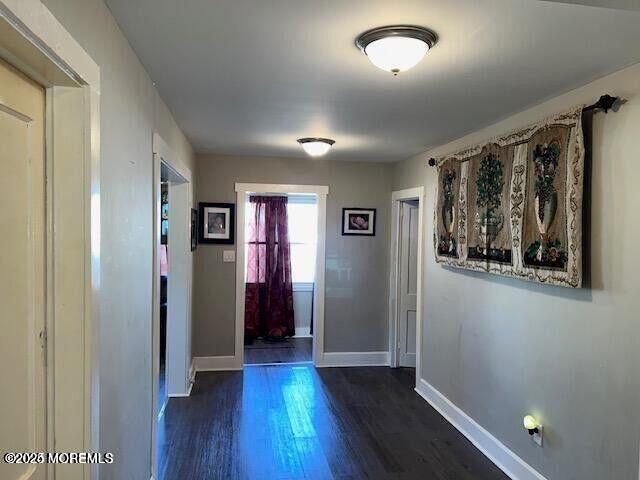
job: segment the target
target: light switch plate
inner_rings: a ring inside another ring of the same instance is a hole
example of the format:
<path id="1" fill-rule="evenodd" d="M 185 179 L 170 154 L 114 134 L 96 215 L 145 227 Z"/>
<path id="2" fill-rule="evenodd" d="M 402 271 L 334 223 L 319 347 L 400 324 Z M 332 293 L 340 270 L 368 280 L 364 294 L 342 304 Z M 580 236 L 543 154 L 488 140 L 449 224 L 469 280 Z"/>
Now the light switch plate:
<path id="1" fill-rule="evenodd" d="M 235 250 L 224 250 L 223 253 L 223 262 L 226 263 L 230 263 L 235 262 Z"/>

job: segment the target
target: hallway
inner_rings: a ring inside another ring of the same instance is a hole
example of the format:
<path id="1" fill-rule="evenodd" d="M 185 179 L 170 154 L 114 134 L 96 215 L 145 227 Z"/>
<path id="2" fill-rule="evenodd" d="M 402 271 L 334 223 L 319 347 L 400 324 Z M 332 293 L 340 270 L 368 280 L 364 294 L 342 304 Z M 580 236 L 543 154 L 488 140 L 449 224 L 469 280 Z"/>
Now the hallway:
<path id="1" fill-rule="evenodd" d="M 0 0 L 0 145 L 3 248 L 0 252 L 0 301 L 3 305 L 0 386 L 0 452 L 0 480 L 412 480 L 640 480 L 640 332 L 639 311 L 640 171 L 640 0 L 373 0 L 369 1 L 253 0 Z M 61 461 L 31 464 L 34 451 Z"/>
<path id="2" fill-rule="evenodd" d="M 315 370 L 311 365 L 248 367 L 243 372 L 221 372 L 199 373 L 191 397 L 172 399 L 168 405 L 159 431 L 160 449 L 159 475 L 162 480 L 199 479 L 394 479 L 475 480 L 504 479 L 508 478 L 420 397 L 413 391 L 414 371 L 409 369 L 392 369 L 381 367 L 329 368 Z"/>

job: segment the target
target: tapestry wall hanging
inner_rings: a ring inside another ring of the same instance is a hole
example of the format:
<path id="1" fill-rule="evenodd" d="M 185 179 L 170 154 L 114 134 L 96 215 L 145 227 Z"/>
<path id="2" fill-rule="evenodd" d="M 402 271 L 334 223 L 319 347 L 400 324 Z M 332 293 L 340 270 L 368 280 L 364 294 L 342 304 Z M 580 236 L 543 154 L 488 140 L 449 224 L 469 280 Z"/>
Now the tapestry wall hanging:
<path id="1" fill-rule="evenodd" d="M 578 288 L 582 286 L 582 216 L 584 159 L 585 153 L 581 117 L 582 107 L 556 116 L 539 123 L 438 159 L 438 190 L 436 196 L 434 237 L 436 261 L 445 265 L 515 277 L 543 283 Z"/>

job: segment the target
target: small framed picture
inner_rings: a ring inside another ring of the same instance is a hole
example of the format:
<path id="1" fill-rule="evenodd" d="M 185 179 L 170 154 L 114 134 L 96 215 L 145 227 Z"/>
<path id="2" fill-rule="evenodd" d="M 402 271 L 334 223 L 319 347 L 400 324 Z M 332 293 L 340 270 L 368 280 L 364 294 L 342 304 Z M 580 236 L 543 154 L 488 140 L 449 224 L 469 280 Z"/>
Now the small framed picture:
<path id="1" fill-rule="evenodd" d="M 195 251 L 197 246 L 197 235 L 198 227 L 197 229 L 198 214 L 197 210 L 192 208 L 191 211 L 191 223 L 190 227 L 191 237 L 191 252 Z"/>
<path id="2" fill-rule="evenodd" d="M 199 219 L 198 225 L 199 235 L 199 243 L 220 244 L 234 244 L 235 216 L 235 205 L 228 203 L 208 203 L 200 202 L 198 215 Z"/>
<path id="3" fill-rule="evenodd" d="M 352 208 L 342 208 L 342 235 L 350 235 L 371 236 L 375 236 L 376 209 Z"/>

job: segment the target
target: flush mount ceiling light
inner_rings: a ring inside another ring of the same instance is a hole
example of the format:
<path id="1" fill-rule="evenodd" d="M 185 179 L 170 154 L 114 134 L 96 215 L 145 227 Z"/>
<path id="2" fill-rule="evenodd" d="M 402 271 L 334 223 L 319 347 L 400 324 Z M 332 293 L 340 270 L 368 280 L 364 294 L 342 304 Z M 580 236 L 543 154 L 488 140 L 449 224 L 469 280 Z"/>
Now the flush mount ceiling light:
<path id="1" fill-rule="evenodd" d="M 403 25 L 374 28 L 363 33 L 356 39 L 356 46 L 366 54 L 371 62 L 376 66 L 395 75 L 411 68 L 421 61 L 428 51 L 437 42 L 437 35 L 432 31 L 423 27 Z"/>
<path id="2" fill-rule="evenodd" d="M 305 152 L 309 155 L 313 157 L 317 157 L 325 155 L 329 151 L 331 147 L 335 142 L 334 140 L 325 138 L 301 138 L 296 141 L 301 144 Z"/>

